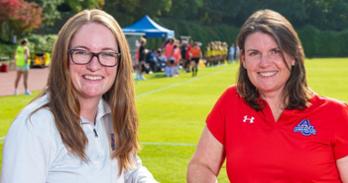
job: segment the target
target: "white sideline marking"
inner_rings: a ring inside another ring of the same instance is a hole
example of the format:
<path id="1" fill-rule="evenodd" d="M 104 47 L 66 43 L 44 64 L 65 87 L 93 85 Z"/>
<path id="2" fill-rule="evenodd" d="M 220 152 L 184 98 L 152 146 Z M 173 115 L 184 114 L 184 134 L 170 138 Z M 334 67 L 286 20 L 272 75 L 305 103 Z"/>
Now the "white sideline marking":
<path id="1" fill-rule="evenodd" d="M 169 89 L 174 88 L 178 86 L 185 85 L 183 84 L 194 82 L 192 81 L 198 80 L 202 78 L 209 77 L 213 75 L 219 74 L 219 73 L 227 71 L 224 69 L 216 72 L 210 73 L 210 74 L 199 77 L 197 77 L 191 78 L 185 81 L 171 84 L 164 87 L 160 87 L 143 93 L 138 94 L 136 97 L 137 99 L 142 97 L 156 93 Z"/>
<path id="2" fill-rule="evenodd" d="M 196 145 L 197 144 L 188 143 L 184 143 L 168 142 L 139 142 L 144 145 L 160 146 L 184 146 L 195 147 Z"/>

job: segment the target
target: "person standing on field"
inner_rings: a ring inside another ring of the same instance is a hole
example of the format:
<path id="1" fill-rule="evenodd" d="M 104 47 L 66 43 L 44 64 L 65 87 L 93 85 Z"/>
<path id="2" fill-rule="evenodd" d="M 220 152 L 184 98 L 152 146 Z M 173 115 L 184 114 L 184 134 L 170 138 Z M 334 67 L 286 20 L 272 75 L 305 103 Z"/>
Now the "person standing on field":
<path id="1" fill-rule="evenodd" d="M 22 75 L 23 75 L 24 93 L 26 95 L 31 95 L 31 93 L 28 88 L 28 81 L 30 66 L 30 51 L 28 45 L 28 41 L 25 39 L 24 39 L 20 41 L 20 45 L 18 46 L 16 50 L 15 57 L 16 68 L 17 72 L 14 87 L 14 95 L 17 95 L 18 93 L 18 85 Z"/>
<path id="2" fill-rule="evenodd" d="M 191 66 L 192 76 L 197 76 L 199 64 L 199 62 L 202 57 L 202 52 L 198 42 L 195 42 L 193 46 L 190 50 L 191 60 Z"/>

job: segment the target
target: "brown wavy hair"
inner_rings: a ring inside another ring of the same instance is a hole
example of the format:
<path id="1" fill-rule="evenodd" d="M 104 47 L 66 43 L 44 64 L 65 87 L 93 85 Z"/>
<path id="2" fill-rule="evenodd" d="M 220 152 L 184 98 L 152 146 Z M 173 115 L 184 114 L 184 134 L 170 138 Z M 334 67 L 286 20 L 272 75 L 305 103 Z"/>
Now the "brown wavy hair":
<path id="1" fill-rule="evenodd" d="M 117 22 L 112 16 L 101 10 L 94 9 L 92 10 L 84 10 L 70 18 L 64 25 L 59 32 L 58 37 L 54 46 L 52 54 L 52 59 L 48 81 L 48 86 L 45 92 L 49 94 L 49 101 L 47 106 L 54 115 L 56 126 L 65 145 L 71 153 L 77 156 L 83 160 L 87 160 L 85 150 L 88 140 L 83 131 L 80 125 L 80 105 L 77 97 L 77 93 L 73 86 L 69 71 L 68 49 L 71 41 L 75 33 L 84 25 L 93 22 L 103 25 L 109 29 L 115 37 L 121 56 L 117 69 L 116 78 L 112 87 L 103 95 L 103 99 L 107 102 L 111 109 L 113 129 L 117 146 L 116 150 L 112 154 L 112 158 L 119 158 L 120 171 L 130 168 L 133 164 L 132 157 L 138 152 L 139 148 L 137 133 L 138 125 L 138 121 L 135 102 L 134 86 L 132 76 L 132 61 L 127 41 L 120 27 Z"/>
<path id="2" fill-rule="evenodd" d="M 287 109 L 303 109 L 307 106 L 312 93 L 307 84 L 306 77 L 306 73 L 304 65 L 304 51 L 300 40 L 296 32 L 290 22 L 280 14 L 272 10 L 264 9 L 266 10 L 259 10 L 252 14 L 246 21 L 241 28 L 237 39 L 237 43 L 241 51 L 241 55 L 245 54 L 244 49 L 245 41 L 250 34 L 257 32 L 261 32 L 270 35 L 274 39 L 281 51 L 286 53 L 295 59 L 295 64 L 292 66 L 288 65 L 284 58 L 284 53 L 282 56 L 285 63 L 290 71 L 290 76 L 284 88 L 284 103 Z M 241 62 L 239 69 L 237 87 L 238 92 L 250 106 L 256 110 L 260 110 L 263 108 L 258 101 L 260 95 L 256 87 L 251 82 L 247 75 L 247 71 Z M 239 56 L 242 63 L 243 56 Z"/>

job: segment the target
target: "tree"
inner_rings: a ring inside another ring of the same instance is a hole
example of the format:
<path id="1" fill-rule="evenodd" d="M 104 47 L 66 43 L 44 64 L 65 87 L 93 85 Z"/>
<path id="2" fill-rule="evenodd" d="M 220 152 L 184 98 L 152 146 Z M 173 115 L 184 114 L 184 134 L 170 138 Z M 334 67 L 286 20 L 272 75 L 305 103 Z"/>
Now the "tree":
<path id="1" fill-rule="evenodd" d="M 309 18 L 306 23 L 309 24 L 313 25 L 318 28 L 324 30 L 344 30 L 342 29 L 348 28 L 348 19 L 347 15 L 348 7 L 348 3 L 344 0 L 333 0 L 329 1 L 323 0 L 303 0 L 303 4 L 306 8 L 306 12 L 307 12 Z"/>
<path id="2" fill-rule="evenodd" d="M 168 12 L 172 6 L 172 0 L 140 0 L 138 4 L 138 6 L 136 6 L 136 9 L 137 15 L 142 17 L 143 16 L 146 14 L 147 14 L 153 17 L 164 15 L 162 14 Z"/>
<path id="3" fill-rule="evenodd" d="M 1 33 L 0 38 L 6 41 L 11 41 L 12 36 L 21 36 L 32 31 L 34 29 L 39 28 L 41 24 L 42 8 L 34 2 L 27 2 L 23 0 L 2 0 L 0 3 L 0 25 Z"/>
<path id="4" fill-rule="evenodd" d="M 0 22 L 2 22 L 8 20 L 10 17 L 15 15 L 15 13 L 16 9 L 20 7 L 20 2 L 17 0 L 4 0 L 0 1 Z"/>
<path id="5" fill-rule="evenodd" d="M 154 18 L 161 16 L 166 13 L 169 12 L 172 5 L 172 0 L 108 0 L 105 4 L 105 10 L 115 17 L 116 20 L 122 25 L 126 25 L 131 23 L 143 16 L 147 14 Z"/>
<path id="6" fill-rule="evenodd" d="M 42 20 L 41 15 L 42 17 L 42 8 L 38 5 L 35 3 L 30 3 L 20 0 L 21 2 L 20 7 L 15 12 L 15 16 L 10 18 L 10 20 L 12 20 L 15 31 L 19 34 L 29 32 L 36 28 L 39 28 L 41 24 Z"/>
<path id="7" fill-rule="evenodd" d="M 92 8 L 102 9 L 105 3 L 105 1 L 103 0 L 67 0 L 63 1 L 75 12 L 78 12 L 84 9 L 94 9 Z"/>
<path id="8" fill-rule="evenodd" d="M 54 24 L 56 20 L 61 18 L 61 14 L 57 9 L 58 6 L 64 2 L 64 0 L 30 0 L 40 5 L 42 7 L 43 11 L 43 15 L 42 20 L 43 18 L 43 24 L 46 25 L 50 26 L 54 25 Z"/>
<path id="9" fill-rule="evenodd" d="M 169 14 L 169 16 L 175 17 L 180 19 L 191 20 L 199 19 L 200 15 L 200 10 L 202 7 L 204 3 L 204 0 L 189 0 L 191 1 L 183 0 L 177 0 L 173 1 Z"/>

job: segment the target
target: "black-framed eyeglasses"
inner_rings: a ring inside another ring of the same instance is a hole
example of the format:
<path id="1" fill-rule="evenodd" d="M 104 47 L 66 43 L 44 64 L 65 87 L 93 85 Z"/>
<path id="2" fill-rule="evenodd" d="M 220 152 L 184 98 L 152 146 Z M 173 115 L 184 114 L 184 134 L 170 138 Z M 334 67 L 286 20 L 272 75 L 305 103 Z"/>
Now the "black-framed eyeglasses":
<path id="1" fill-rule="evenodd" d="M 109 50 L 99 52 L 97 53 L 82 49 L 74 48 L 73 49 L 69 49 L 68 52 L 73 63 L 80 65 L 85 65 L 89 63 L 90 63 L 93 58 L 93 57 L 97 57 L 98 62 L 103 66 L 106 67 L 114 67 L 119 64 L 118 63 L 120 59 L 121 53 L 118 53 L 114 51 L 107 51 Z"/>

